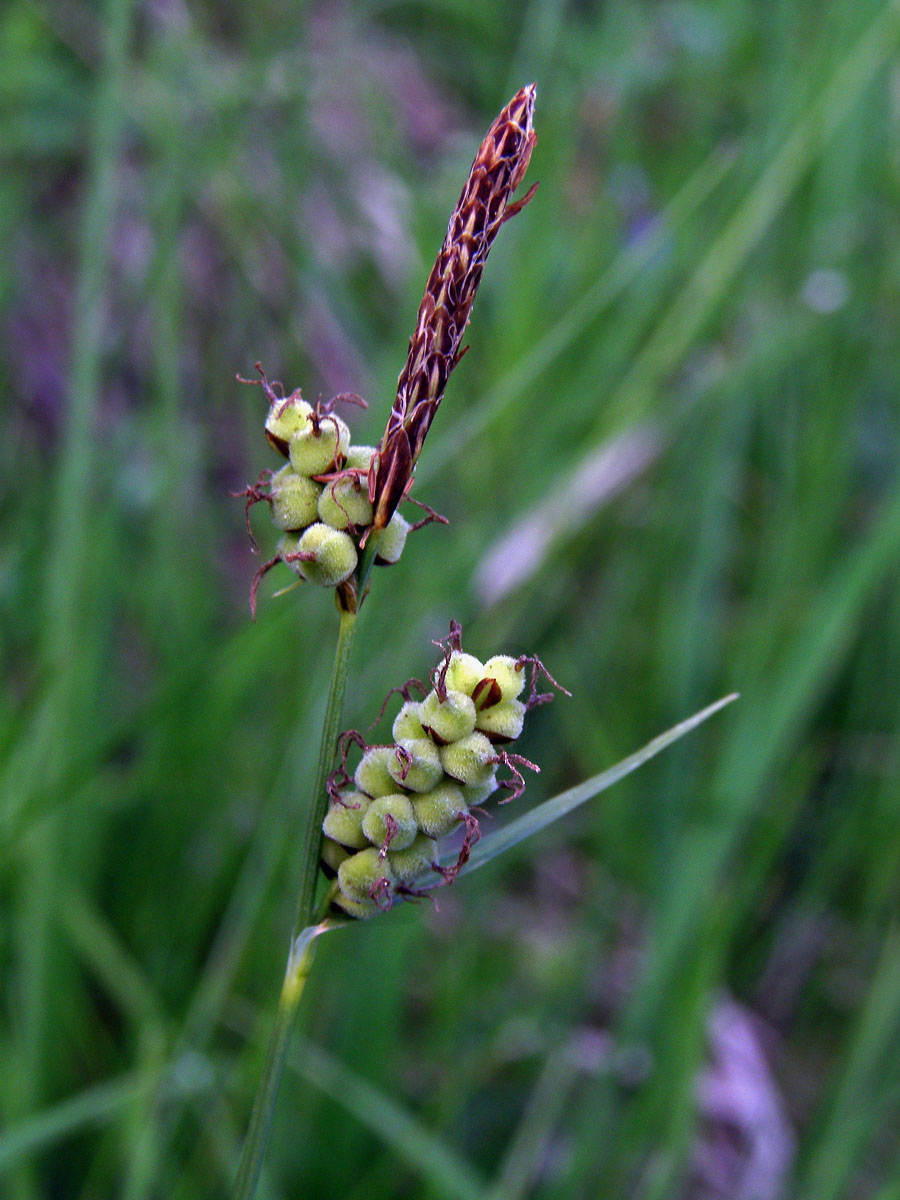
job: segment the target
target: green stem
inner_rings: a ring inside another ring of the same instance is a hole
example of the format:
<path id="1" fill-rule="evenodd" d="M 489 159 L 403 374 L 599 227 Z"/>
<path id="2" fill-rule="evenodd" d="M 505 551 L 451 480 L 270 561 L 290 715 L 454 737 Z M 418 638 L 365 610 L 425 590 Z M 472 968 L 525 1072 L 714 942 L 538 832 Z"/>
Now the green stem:
<path id="1" fill-rule="evenodd" d="M 334 663 L 323 724 L 317 772 L 302 837 L 301 870 L 297 909 L 289 956 L 265 1063 L 241 1157 L 233 1200 L 251 1200 L 256 1188 L 295 1017 L 314 956 L 315 938 L 324 930 L 322 925 L 312 926 L 322 838 L 322 823 L 327 806 L 327 780 L 333 766 L 356 623 L 356 614 L 342 610 Z"/>
<path id="2" fill-rule="evenodd" d="M 301 931 L 313 920 L 316 885 L 318 878 L 323 834 L 322 825 L 327 809 L 327 781 L 333 767 L 356 624 L 356 614 L 342 609 L 332 675 L 324 717 L 317 770 L 312 799 L 307 810 L 307 818 L 302 836 L 303 855 L 293 938 L 297 938 Z"/>

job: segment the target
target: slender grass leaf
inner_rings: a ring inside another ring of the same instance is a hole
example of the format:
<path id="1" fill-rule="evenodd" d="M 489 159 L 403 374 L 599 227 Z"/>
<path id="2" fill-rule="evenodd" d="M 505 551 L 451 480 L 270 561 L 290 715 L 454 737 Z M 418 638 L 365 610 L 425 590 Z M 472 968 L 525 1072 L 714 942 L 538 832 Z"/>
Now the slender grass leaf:
<path id="1" fill-rule="evenodd" d="M 511 822 L 502 829 L 484 838 L 477 844 L 461 874 L 469 872 L 485 864 L 529 837 L 547 827 L 618 782 L 739 697 L 734 693 L 724 697 L 658 736 L 636 752 L 610 768 L 544 802 Z M 446 859 L 451 862 L 454 856 L 449 854 Z"/>

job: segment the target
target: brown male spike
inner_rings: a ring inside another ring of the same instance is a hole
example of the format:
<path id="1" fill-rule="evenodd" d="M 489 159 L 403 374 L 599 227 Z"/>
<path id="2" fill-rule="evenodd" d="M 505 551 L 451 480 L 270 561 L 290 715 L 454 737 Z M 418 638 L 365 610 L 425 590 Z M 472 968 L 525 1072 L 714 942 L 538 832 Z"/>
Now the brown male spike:
<path id="1" fill-rule="evenodd" d="M 384 529 L 410 485 L 415 464 L 453 368 L 465 352 L 460 346 L 488 254 L 501 225 L 521 210 L 534 194 L 536 183 L 519 202 L 509 202 L 524 177 L 537 138 L 532 126 L 536 86 L 531 84 L 521 89 L 497 116 L 480 147 L 450 221 L 445 239 L 427 282 L 405 365 L 398 380 L 398 392 L 384 435 L 369 471 L 369 495 L 374 508 L 373 529 Z"/>

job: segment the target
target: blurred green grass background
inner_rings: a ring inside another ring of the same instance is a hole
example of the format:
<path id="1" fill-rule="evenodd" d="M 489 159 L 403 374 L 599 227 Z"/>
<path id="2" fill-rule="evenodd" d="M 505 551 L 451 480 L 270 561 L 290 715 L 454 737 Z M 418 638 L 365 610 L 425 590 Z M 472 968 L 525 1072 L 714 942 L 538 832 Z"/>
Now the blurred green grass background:
<path id="1" fill-rule="evenodd" d="M 727 690 L 742 701 L 568 821 L 440 896 L 440 912 L 409 908 L 324 941 L 310 985 L 260 1189 L 264 1197 L 830 1198 L 900 1198 L 900 929 L 897 918 L 900 671 L 898 397 L 900 386 L 900 9 L 874 0 L 562 3 L 205 4 L 12 0 L 0 10 L 0 328 L 3 336 L 0 603 L 0 1192 L 16 1200 L 227 1196 L 264 1053 L 290 930 L 300 818 L 313 765 L 335 620 L 330 598 L 309 588 L 272 600 L 273 574 L 251 626 L 246 593 L 253 569 L 235 490 L 274 462 L 261 436 L 262 395 L 234 381 L 256 361 L 310 398 L 353 389 L 370 399 L 368 414 L 349 413 L 357 441 L 381 436 L 424 281 L 474 151 L 491 118 L 521 83 L 538 81 L 536 199 L 497 239 L 470 326 L 471 351 L 452 379 L 421 460 L 416 492 L 453 522 L 418 534 L 398 567 L 379 573 L 362 617 L 345 724 L 366 727 L 389 684 L 426 672 L 452 615 L 475 653 L 536 651 L 575 695 L 539 712 L 521 749 L 544 766 L 521 803 L 533 803 L 596 772 Z"/>

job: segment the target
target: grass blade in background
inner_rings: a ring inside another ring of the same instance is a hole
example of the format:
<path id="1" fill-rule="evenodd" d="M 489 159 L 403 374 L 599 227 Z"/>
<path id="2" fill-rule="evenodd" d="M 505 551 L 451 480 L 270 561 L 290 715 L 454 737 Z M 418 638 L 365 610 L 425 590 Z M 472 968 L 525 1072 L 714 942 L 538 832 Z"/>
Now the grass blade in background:
<path id="1" fill-rule="evenodd" d="M 477 1200 L 485 1195 L 486 1186 L 473 1169 L 445 1142 L 432 1134 L 410 1113 L 386 1092 L 372 1085 L 323 1050 L 307 1041 L 291 1053 L 287 1064 L 308 1082 L 329 1095 L 345 1110 L 375 1134 L 418 1174 L 422 1175 L 437 1193 L 451 1200 Z"/>
<path id="2" fill-rule="evenodd" d="M 105 517 L 92 521 L 98 463 L 96 436 L 100 410 L 104 305 L 109 266 L 109 237 L 118 191 L 117 171 L 123 127 L 122 100 L 134 8 L 130 0 L 109 0 L 104 9 L 105 43 L 95 91 L 87 190 L 81 226 L 80 259 L 69 377 L 67 420 L 53 488 L 57 518 L 58 552 L 46 566 L 40 604 L 43 615 L 40 655 L 46 688 L 37 718 L 16 752 L 13 779 L 6 778 L 1 804 L 7 814 L 26 802 L 31 790 L 57 786 L 85 715 L 81 696 L 94 692 L 103 638 L 90 598 L 106 546 Z M 57 897 L 64 873 L 64 832 L 56 822 L 42 830 L 31 849 L 30 864 L 17 906 L 21 963 L 18 979 L 16 1066 L 7 1075 L 6 1109 L 29 1116 L 52 1087 L 48 1079 L 58 1037 L 54 978 L 62 961 L 53 932 Z M 40 1189 L 28 1171 L 15 1178 L 14 1191 L 18 1197 L 35 1196 Z"/>
<path id="3" fill-rule="evenodd" d="M 900 933 L 893 927 L 885 939 L 882 956 L 848 1050 L 844 1067 L 813 1153 L 797 1185 L 798 1200 L 834 1200 L 845 1194 L 853 1171 L 863 1165 L 871 1143 L 884 1135 L 885 1125 L 895 1113 L 900 1090 L 900 1076 L 896 1056 L 896 1048 L 900 1039 Z"/>

